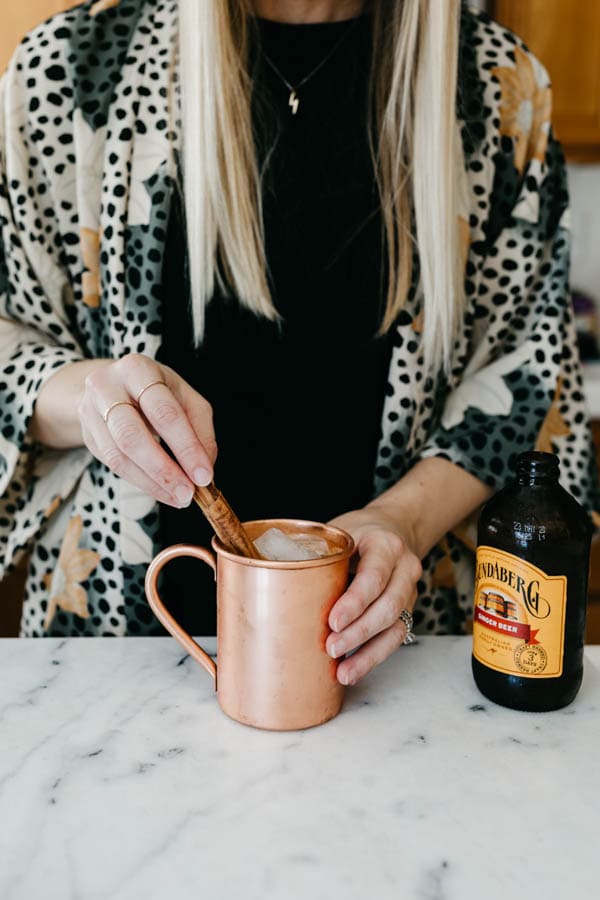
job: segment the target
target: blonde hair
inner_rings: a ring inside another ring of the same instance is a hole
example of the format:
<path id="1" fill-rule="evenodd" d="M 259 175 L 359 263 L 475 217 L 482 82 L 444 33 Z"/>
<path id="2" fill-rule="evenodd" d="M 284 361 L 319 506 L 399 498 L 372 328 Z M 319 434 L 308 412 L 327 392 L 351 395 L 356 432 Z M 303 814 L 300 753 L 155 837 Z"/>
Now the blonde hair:
<path id="1" fill-rule="evenodd" d="M 389 330 L 406 301 L 413 273 L 413 253 L 416 247 L 424 300 L 422 341 L 426 365 L 448 369 L 463 298 L 457 218 L 458 202 L 459 143 L 457 138 L 456 97 L 460 0 L 374 0 L 370 138 L 380 198 L 388 264 L 388 288 L 380 332 Z M 218 284 L 233 291 L 244 306 L 272 320 L 278 317 L 269 292 L 264 245 L 261 179 L 255 152 L 251 108 L 252 84 L 247 64 L 251 8 L 251 0 L 179 0 L 179 15 L 184 191 L 194 329 L 197 342 L 203 338 L 206 305 Z"/>

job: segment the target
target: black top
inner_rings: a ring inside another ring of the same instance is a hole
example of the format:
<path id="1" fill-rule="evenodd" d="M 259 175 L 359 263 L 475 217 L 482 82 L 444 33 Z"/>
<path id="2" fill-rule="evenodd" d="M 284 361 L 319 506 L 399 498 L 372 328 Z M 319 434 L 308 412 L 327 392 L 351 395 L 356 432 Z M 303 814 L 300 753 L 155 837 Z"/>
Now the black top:
<path id="1" fill-rule="evenodd" d="M 376 338 L 385 290 L 382 262 L 381 220 L 367 137 L 367 89 L 370 60 L 370 21 L 365 16 L 345 22 L 313 25 L 287 25 L 260 20 L 255 67 L 255 119 L 259 154 L 276 141 L 265 176 L 264 211 L 266 250 L 272 295 L 283 322 L 271 323 L 242 308 L 236 299 L 218 294 L 208 304 L 204 344 L 198 349 L 193 348 L 181 205 L 175 200 L 170 219 L 164 266 L 163 345 L 158 359 L 167 363 L 212 403 L 219 453 L 214 479 L 242 520 L 263 517 L 296 517 L 323 521 L 367 503 L 371 495 L 390 348 L 388 339 Z M 163 594 L 173 612 L 194 634 L 212 634 L 215 627 L 211 572 L 197 562 L 176 562 L 167 569 Z M 163 544 L 186 541 L 209 546 L 211 532 L 197 507 L 182 511 L 162 507 Z M 297 93 L 300 101 L 296 116 L 288 104 L 290 91 L 264 59 L 265 52 L 288 82 L 297 84 L 344 37 L 329 59 Z"/>

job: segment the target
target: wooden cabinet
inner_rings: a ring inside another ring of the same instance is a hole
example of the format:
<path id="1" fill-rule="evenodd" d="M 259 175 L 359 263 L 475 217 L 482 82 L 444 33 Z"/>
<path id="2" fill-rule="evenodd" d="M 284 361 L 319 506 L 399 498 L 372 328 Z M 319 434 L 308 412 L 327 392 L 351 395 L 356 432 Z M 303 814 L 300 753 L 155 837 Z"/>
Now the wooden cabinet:
<path id="1" fill-rule="evenodd" d="M 600 2 L 596 0 L 495 0 L 492 7 L 493 17 L 520 36 L 548 69 L 553 83 L 554 108 L 553 121 L 557 135 L 570 159 L 582 161 L 600 160 Z"/>
<path id="2" fill-rule="evenodd" d="M 0 72 L 4 70 L 16 45 L 30 29 L 52 15 L 63 10 L 76 5 L 79 0 L 19 0 L 15 2 L 4 0 L 0 14 Z"/>

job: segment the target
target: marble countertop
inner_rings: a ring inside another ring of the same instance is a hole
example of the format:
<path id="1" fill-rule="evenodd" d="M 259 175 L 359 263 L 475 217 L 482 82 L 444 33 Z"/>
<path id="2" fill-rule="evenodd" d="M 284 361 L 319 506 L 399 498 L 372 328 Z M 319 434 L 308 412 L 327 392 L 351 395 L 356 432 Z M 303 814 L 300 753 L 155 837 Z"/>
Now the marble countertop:
<path id="1" fill-rule="evenodd" d="M 343 714 L 326 725 L 305 732 L 267 733 L 241 726 L 221 714 L 208 677 L 170 638 L 2 640 L 0 712 L 0 897 L 5 900 L 151 900 L 155 898 L 229 900 L 296 900 L 390 898 L 397 900 L 496 900 L 519 897 L 591 900 L 600 897 L 600 646 L 586 648 L 585 682 L 574 704 L 556 713 L 531 715 L 495 707 L 478 693 L 470 674 L 470 638 L 431 637 L 403 650 L 348 694 Z"/>

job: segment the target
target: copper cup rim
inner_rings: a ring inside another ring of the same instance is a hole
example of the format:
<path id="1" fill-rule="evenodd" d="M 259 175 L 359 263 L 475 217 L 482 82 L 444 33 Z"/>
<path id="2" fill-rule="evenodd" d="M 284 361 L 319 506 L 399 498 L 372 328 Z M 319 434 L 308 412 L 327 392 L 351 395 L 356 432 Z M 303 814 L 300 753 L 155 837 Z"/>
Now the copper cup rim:
<path id="1" fill-rule="evenodd" d="M 302 569 L 308 569 L 337 563 L 353 555 L 355 548 L 355 542 L 351 535 L 339 527 L 309 520 L 278 518 L 248 520 L 242 523 L 246 529 L 255 525 L 268 525 L 272 527 L 277 527 L 282 524 L 299 531 L 304 530 L 312 530 L 317 536 L 320 531 L 324 535 L 333 533 L 345 541 L 346 546 L 337 552 L 324 557 L 317 557 L 312 559 L 295 561 L 280 561 L 250 558 L 233 553 L 225 548 L 217 536 L 212 537 L 211 544 L 213 549 L 218 556 L 245 566 L 288 571 Z"/>

